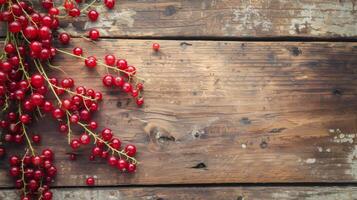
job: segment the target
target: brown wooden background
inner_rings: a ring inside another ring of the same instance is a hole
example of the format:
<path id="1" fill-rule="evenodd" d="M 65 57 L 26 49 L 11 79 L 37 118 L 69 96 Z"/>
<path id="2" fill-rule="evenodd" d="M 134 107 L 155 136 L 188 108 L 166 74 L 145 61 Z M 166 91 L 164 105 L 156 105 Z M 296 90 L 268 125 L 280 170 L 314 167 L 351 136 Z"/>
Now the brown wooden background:
<path id="1" fill-rule="evenodd" d="M 64 137 L 59 135 L 52 120 L 44 120 L 34 126 L 32 130 L 43 135 L 45 143 L 57 152 L 56 161 L 59 171 L 56 183 L 55 199 L 152 199 L 156 200 L 177 199 L 231 199 L 235 200 L 260 199 L 357 199 L 357 10 L 357 0 L 126 0 L 118 0 L 117 8 L 110 12 L 102 10 L 99 22 L 90 24 L 85 17 L 72 22 L 64 21 L 61 27 L 75 36 L 79 36 L 92 27 L 97 27 L 105 38 L 93 44 L 77 37 L 67 49 L 71 50 L 75 46 L 85 47 L 87 56 L 94 54 L 101 57 L 110 52 L 124 58 L 139 69 L 139 75 L 145 79 L 145 106 L 138 110 L 130 98 L 114 90 L 102 89 L 100 77 L 106 72 L 99 68 L 90 72 L 83 65 L 82 61 L 59 55 L 55 64 L 59 64 L 77 81 L 77 85 L 84 85 L 104 90 L 105 100 L 101 107 L 101 113 L 95 117 L 100 121 L 101 127 L 108 126 L 126 143 L 136 143 L 139 149 L 138 159 L 140 163 L 137 173 L 133 175 L 122 175 L 103 162 L 91 162 L 87 160 L 89 149 L 80 149 L 78 162 L 70 162 L 66 153 L 71 152 Z M 11 180 L 4 169 L 8 166 L 0 164 L 0 187 L 5 188 L 0 193 L 0 199 L 14 199 Z M 91 175 L 97 175 L 97 185 L 107 187 L 85 188 L 85 178 Z M 152 52 L 151 45 L 157 41 L 162 47 L 159 53 Z"/>

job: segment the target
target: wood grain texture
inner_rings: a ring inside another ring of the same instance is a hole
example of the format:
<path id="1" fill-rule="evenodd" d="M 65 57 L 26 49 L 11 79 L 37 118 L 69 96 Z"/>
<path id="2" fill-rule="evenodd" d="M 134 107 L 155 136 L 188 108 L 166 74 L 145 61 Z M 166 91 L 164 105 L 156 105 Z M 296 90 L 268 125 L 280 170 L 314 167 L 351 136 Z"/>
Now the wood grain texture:
<path id="1" fill-rule="evenodd" d="M 96 116 L 102 128 L 106 126 L 112 128 L 116 136 L 120 137 L 124 143 L 136 143 L 139 149 L 138 159 L 140 163 L 137 173 L 130 175 L 122 175 L 102 161 L 88 162 L 89 149 L 78 150 L 78 162 L 72 162 L 67 159 L 70 149 L 66 144 L 66 139 L 57 132 L 55 123 L 50 120 L 44 120 L 34 126 L 32 131 L 43 135 L 43 144 L 47 144 L 57 152 L 56 161 L 59 171 L 59 175 L 55 184 L 59 186 L 75 186 L 84 185 L 86 176 L 94 175 L 98 177 L 97 185 L 229 183 L 284 182 L 357 182 L 357 133 L 356 129 L 357 113 L 357 43 L 250 42 L 210 42 L 160 41 L 162 48 L 158 54 L 151 50 L 151 44 L 155 41 L 139 40 L 102 40 L 96 43 L 85 42 L 81 39 L 75 39 L 73 45 L 67 48 L 69 52 L 73 46 L 83 46 L 87 55 L 96 55 L 99 59 L 109 52 L 116 52 L 117 57 L 124 57 L 132 64 L 139 68 L 139 75 L 145 79 L 145 91 L 146 105 L 140 109 L 136 108 L 131 99 L 117 90 L 108 90 L 101 86 L 101 78 L 105 72 L 101 67 L 91 71 L 84 67 L 81 60 L 66 57 L 60 53 L 54 65 L 61 64 L 70 76 L 75 79 L 77 85 L 86 85 L 104 91 L 105 100 L 101 107 L 102 112 Z M 5 166 L 0 164 L 0 186 L 8 186 L 12 183 L 4 170 Z"/>
<path id="2" fill-rule="evenodd" d="M 161 37 L 165 36 L 176 37 L 264 37 L 319 37 L 323 38 L 334 37 L 357 37 L 357 0 L 246 0 L 166 0 L 153 0 L 149 1 L 137 0 L 119 0 L 115 9 L 109 12 L 103 7 L 98 8 L 100 15 L 98 22 L 89 22 L 85 14 L 79 19 L 62 20 L 61 27 L 72 34 L 77 36 L 85 33 L 85 31 L 95 27 L 100 30 L 102 36 L 111 37 Z"/>
<path id="3" fill-rule="evenodd" d="M 154 188 L 100 188 L 82 189 L 78 188 L 72 189 L 54 189 L 54 199 L 67 200 L 87 200 L 91 199 L 100 200 L 182 200 L 254 200 L 335 200 L 356 200 L 357 194 L 357 187 L 309 187 L 231 187 L 190 187 L 168 188 L 152 187 Z M 17 198 L 17 194 L 12 190 L 0 190 L 0 199 L 5 200 L 12 200 Z"/>

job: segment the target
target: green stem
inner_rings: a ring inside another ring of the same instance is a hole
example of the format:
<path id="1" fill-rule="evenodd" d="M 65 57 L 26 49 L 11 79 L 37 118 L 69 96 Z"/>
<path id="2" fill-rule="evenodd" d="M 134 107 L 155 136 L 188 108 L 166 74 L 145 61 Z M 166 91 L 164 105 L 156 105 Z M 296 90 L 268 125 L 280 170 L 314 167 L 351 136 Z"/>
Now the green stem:
<path id="1" fill-rule="evenodd" d="M 26 126 L 22 123 L 21 123 L 23 131 L 23 135 L 24 134 L 27 141 L 29 147 L 33 156 L 35 155 L 35 152 L 30 139 L 28 135 L 26 130 Z M 20 116 L 22 115 L 22 111 L 21 106 L 19 106 L 18 111 Z"/>
<path id="2" fill-rule="evenodd" d="M 115 149 L 108 143 L 99 137 L 98 136 L 98 135 L 94 133 L 89 129 L 88 129 L 86 125 L 80 122 L 78 122 L 79 125 L 83 127 L 86 131 L 87 132 L 96 140 L 98 140 L 105 144 L 112 152 L 116 153 L 120 156 L 125 156 L 127 159 L 132 161 L 134 165 L 138 163 L 136 159 L 127 155 L 124 151 L 125 150 L 119 151 L 116 149 Z"/>

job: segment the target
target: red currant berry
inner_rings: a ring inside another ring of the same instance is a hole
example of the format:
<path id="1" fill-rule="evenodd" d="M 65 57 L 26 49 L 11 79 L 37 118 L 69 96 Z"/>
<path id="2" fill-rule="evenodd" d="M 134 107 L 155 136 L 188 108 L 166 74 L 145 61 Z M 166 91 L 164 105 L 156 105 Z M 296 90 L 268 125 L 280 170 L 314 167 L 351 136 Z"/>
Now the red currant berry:
<path id="1" fill-rule="evenodd" d="M 88 68 L 92 68 L 96 67 L 97 63 L 97 59 L 95 57 L 91 56 L 85 59 L 85 64 Z"/>
<path id="2" fill-rule="evenodd" d="M 115 0 L 104 0 L 104 2 L 105 6 L 109 9 L 112 9 L 115 5 Z"/>
<path id="3" fill-rule="evenodd" d="M 105 63 L 110 66 L 113 66 L 115 63 L 116 59 L 114 55 L 106 55 L 105 58 Z"/>
<path id="4" fill-rule="evenodd" d="M 61 43 L 64 44 L 64 45 L 69 43 L 70 41 L 70 35 L 67 33 L 60 33 L 59 36 L 59 38 L 58 38 Z"/>
<path id="5" fill-rule="evenodd" d="M 69 16 L 73 17 L 77 17 L 80 16 L 80 10 L 77 8 L 71 8 L 73 9 L 69 10 L 69 13 L 68 11 Z"/>
<path id="6" fill-rule="evenodd" d="M 108 74 L 109 75 L 106 75 L 104 76 L 102 81 L 104 86 L 109 87 L 113 86 L 114 82 L 114 78 L 113 76 Z"/>
<path id="7" fill-rule="evenodd" d="M 38 74 L 35 74 L 31 76 L 31 84 L 34 88 L 38 88 L 44 85 L 44 82 L 45 80 L 43 76 Z"/>
<path id="8" fill-rule="evenodd" d="M 100 34 L 98 30 L 94 29 L 93 29 L 89 31 L 89 35 L 88 35 L 90 39 L 95 40 L 97 40 L 100 36 Z"/>
<path id="9" fill-rule="evenodd" d="M 79 56 L 80 56 L 84 53 L 83 52 L 82 48 L 76 47 L 73 49 L 73 54 Z"/>
<path id="10" fill-rule="evenodd" d="M 100 156 L 102 153 L 102 149 L 99 147 L 94 147 L 92 150 L 92 154 L 95 156 Z"/>
<path id="11" fill-rule="evenodd" d="M 58 8 L 53 7 L 49 9 L 48 13 L 53 16 L 61 14 L 60 13 L 60 12 Z"/>
<path id="12" fill-rule="evenodd" d="M 65 114 L 64 111 L 58 108 L 57 108 L 52 111 L 52 115 L 55 119 L 59 119 L 63 118 Z"/>
<path id="13" fill-rule="evenodd" d="M 18 21 L 14 21 L 12 22 L 7 26 L 9 27 L 9 31 L 12 33 L 17 33 L 21 31 L 21 25 Z"/>
<path id="14" fill-rule="evenodd" d="M 126 146 L 125 149 L 126 154 L 131 157 L 134 156 L 135 156 L 136 152 L 136 147 L 133 145 L 130 144 Z"/>
<path id="15" fill-rule="evenodd" d="M 28 114 L 24 114 L 20 116 L 20 121 L 24 124 L 28 124 L 30 122 L 31 118 Z"/>
<path id="16" fill-rule="evenodd" d="M 117 68 L 121 70 L 123 70 L 127 69 L 128 65 L 126 60 L 122 59 L 119 59 L 116 64 Z"/>
<path id="17" fill-rule="evenodd" d="M 37 135 L 33 135 L 32 138 L 32 140 L 35 144 L 39 144 L 41 141 L 41 136 L 36 134 Z"/>
<path id="18" fill-rule="evenodd" d="M 4 147 L 0 147 L 0 158 L 3 158 L 4 157 L 6 153 L 6 149 Z"/>
<path id="19" fill-rule="evenodd" d="M 132 87 L 131 84 L 126 82 L 126 83 L 123 84 L 122 88 L 124 92 L 128 93 L 132 91 Z"/>
<path id="20" fill-rule="evenodd" d="M 128 162 L 127 161 L 123 159 L 119 159 L 117 164 L 117 168 L 121 171 L 125 171 L 128 165 Z"/>
<path id="21" fill-rule="evenodd" d="M 91 121 L 89 124 L 89 128 L 93 130 L 97 129 L 98 125 L 95 121 Z"/>
<path id="22" fill-rule="evenodd" d="M 118 150 L 119 148 L 120 150 L 121 145 L 121 141 L 119 139 L 115 138 L 113 138 L 110 145 L 112 146 L 110 147 L 114 147 L 113 148 Z"/>
<path id="23" fill-rule="evenodd" d="M 80 140 L 81 144 L 82 144 L 86 145 L 90 143 L 90 136 L 88 134 L 84 133 L 80 136 Z"/>
<path id="24" fill-rule="evenodd" d="M 144 103 L 144 98 L 140 97 L 142 98 L 137 99 L 136 102 L 137 106 L 141 107 Z"/>
<path id="25" fill-rule="evenodd" d="M 36 166 L 40 166 L 42 163 L 42 158 L 39 156 L 35 156 L 31 158 L 33 159 L 31 160 L 33 165 Z"/>
<path id="26" fill-rule="evenodd" d="M 159 51 L 160 47 L 161 46 L 157 43 L 154 43 L 152 46 L 153 50 L 155 51 Z"/>
<path id="27" fill-rule="evenodd" d="M 42 152 L 42 154 L 46 160 L 48 160 L 52 161 L 54 156 L 54 154 L 52 150 L 48 149 L 44 149 Z"/>
<path id="28" fill-rule="evenodd" d="M 114 156 L 110 156 L 108 159 L 108 164 L 111 166 L 116 166 L 118 162 L 117 158 Z"/>
<path id="29" fill-rule="evenodd" d="M 9 162 L 11 166 L 16 166 L 20 164 L 20 158 L 17 156 L 12 156 L 9 158 Z"/>
<path id="30" fill-rule="evenodd" d="M 92 177 L 88 177 L 86 180 L 86 184 L 89 186 L 94 186 L 95 182 L 95 179 Z"/>
<path id="31" fill-rule="evenodd" d="M 136 171 L 136 165 L 131 163 L 129 165 L 128 163 L 127 170 L 129 173 L 132 173 Z"/>
<path id="32" fill-rule="evenodd" d="M 113 135 L 112 130 L 107 128 L 106 128 L 102 130 L 101 135 L 103 139 L 103 140 L 108 141 L 110 141 L 112 139 Z"/>
<path id="33" fill-rule="evenodd" d="M 88 13 L 88 18 L 92 21 L 96 21 L 98 19 L 99 13 L 98 12 L 94 10 L 90 10 Z"/>
<path id="34" fill-rule="evenodd" d="M 80 147 L 80 141 L 77 139 L 73 139 L 70 144 L 72 149 L 76 150 L 77 149 Z"/>
<path id="35" fill-rule="evenodd" d="M 52 196 L 53 196 L 52 192 L 49 191 L 45 191 L 42 196 L 43 198 L 43 200 L 52 200 Z"/>

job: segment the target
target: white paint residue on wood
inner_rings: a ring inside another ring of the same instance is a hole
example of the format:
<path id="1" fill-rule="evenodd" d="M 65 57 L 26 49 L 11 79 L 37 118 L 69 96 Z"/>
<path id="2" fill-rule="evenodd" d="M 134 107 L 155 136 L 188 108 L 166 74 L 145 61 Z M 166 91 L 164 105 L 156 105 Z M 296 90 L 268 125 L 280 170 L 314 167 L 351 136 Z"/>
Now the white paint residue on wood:
<path id="1" fill-rule="evenodd" d="M 300 12 L 296 14 L 297 16 L 291 19 L 289 33 L 293 35 L 301 34 L 311 34 L 316 36 L 329 34 L 327 35 L 354 36 L 357 31 L 357 14 L 353 10 L 353 2 L 345 2 L 342 4 L 337 1 L 329 4 L 329 2 L 316 4 L 306 3 L 301 3 L 298 7 L 302 8 Z"/>

